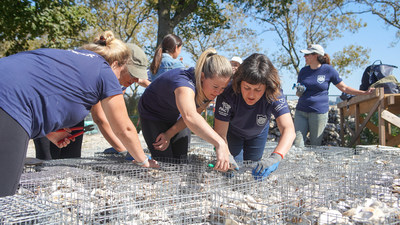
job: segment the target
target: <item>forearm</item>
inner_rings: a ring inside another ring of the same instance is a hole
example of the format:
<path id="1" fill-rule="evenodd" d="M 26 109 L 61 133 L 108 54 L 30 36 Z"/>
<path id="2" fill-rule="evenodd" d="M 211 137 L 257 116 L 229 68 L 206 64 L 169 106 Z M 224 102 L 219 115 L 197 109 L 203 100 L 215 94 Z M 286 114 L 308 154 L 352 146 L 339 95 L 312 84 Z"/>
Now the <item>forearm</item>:
<path id="1" fill-rule="evenodd" d="M 126 129 L 122 129 L 121 131 L 114 131 L 115 134 L 122 143 L 123 144 L 134 159 L 139 162 L 142 162 L 147 159 L 147 156 L 145 155 L 140 142 L 136 129 L 133 125 L 131 126 L 127 126 Z"/>
<path id="2" fill-rule="evenodd" d="M 176 123 L 165 132 L 165 134 L 170 140 L 173 137 L 178 133 L 187 127 L 183 119 L 181 117 Z"/>
<path id="3" fill-rule="evenodd" d="M 342 81 L 343 82 L 338 83 L 336 86 L 338 89 L 345 93 L 352 95 L 363 95 L 371 93 L 369 92 L 371 91 L 366 91 L 358 90 L 348 86 Z"/>
<path id="4" fill-rule="evenodd" d="M 283 156 L 285 156 L 291 147 L 296 136 L 295 130 L 292 118 L 289 112 L 278 117 L 276 120 L 281 136 L 277 146 L 273 152 L 277 152 Z"/>
<path id="5" fill-rule="evenodd" d="M 279 153 L 283 156 L 285 156 L 287 154 L 291 147 L 295 138 L 295 133 L 293 129 L 293 132 L 285 131 L 287 132 L 282 133 L 279 141 L 277 146 L 274 151 Z"/>
<path id="6" fill-rule="evenodd" d="M 182 117 L 172 126 L 172 127 L 168 129 L 165 133 L 169 139 L 170 139 L 178 133 L 187 127 L 187 124 L 186 126 L 185 122 Z M 197 112 L 200 114 L 208 104 L 202 107 L 197 108 Z"/>
<path id="7" fill-rule="evenodd" d="M 344 88 L 343 92 L 351 95 L 361 95 L 366 94 L 366 91 L 359 90 L 346 86 L 348 87 Z"/>
<path id="8" fill-rule="evenodd" d="M 124 145 L 122 143 L 114 133 L 108 123 L 108 126 L 104 125 L 102 126 L 98 126 L 100 131 L 101 132 L 103 136 L 112 147 L 119 152 L 125 151 L 126 149 Z"/>
<path id="9" fill-rule="evenodd" d="M 214 131 L 200 114 L 195 114 L 184 118 L 184 120 L 187 126 L 191 131 L 204 140 L 210 143 L 216 147 L 222 146 L 221 145 L 226 143 L 219 134 L 218 134 Z"/>

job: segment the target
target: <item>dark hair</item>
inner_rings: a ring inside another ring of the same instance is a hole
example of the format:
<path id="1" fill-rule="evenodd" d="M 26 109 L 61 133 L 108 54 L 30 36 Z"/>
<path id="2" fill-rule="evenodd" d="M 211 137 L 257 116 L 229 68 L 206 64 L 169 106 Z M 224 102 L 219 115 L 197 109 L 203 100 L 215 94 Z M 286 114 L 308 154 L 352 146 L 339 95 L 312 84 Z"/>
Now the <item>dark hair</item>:
<path id="1" fill-rule="evenodd" d="M 281 84 L 279 75 L 277 70 L 267 56 L 258 53 L 254 53 L 243 61 L 243 62 L 238 68 L 236 72 L 233 76 L 232 86 L 235 93 L 240 93 L 240 87 L 242 80 L 253 85 L 258 84 L 265 84 L 266 88 L 265 95 L 268 101 L 273 101 L 277 100 L 280 95 L 281 88 Z"/>
<path id="2" fill-rule="evenodd" d="M 161 63 L 162 57 L 162 53 L 169 53 L 171 54 L 175 52 L 176 48 L 182 46 L 182 41 L 180 37 L 176 35 L 172 34 L 168 34 L 163 38 L 162 42 L 157 48 L 154 55 L 153 60 L 150 66 L 150 70 L 152 74 L 156 74 L 158 70 Z"/>
<path id="3" fill-rule="evenodd" d="M 323 55 L 319 55 L 318 53 L 317 59 L 320 64 L 330 64 L 328 65 L 332 64 L 330 62 L 330 58 L 328 54 L 326 53 Z"/>

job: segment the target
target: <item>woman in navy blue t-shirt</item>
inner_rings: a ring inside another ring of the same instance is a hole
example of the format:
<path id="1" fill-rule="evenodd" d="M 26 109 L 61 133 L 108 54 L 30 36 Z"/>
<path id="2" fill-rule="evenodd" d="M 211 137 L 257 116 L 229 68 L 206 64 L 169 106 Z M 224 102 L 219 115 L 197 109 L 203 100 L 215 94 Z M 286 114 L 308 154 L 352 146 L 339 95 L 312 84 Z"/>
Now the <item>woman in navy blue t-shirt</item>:
<path id="1" fill-rule="evenodd" d="M 303 92 L 297 92 L 297 95 L 300 95 L 296 109 L 294 121 L 296 132 L 296 138 L 294 142 L 295 146 L 299 147 L 303 147 L 307 137 L 307 133 L 310 132 L 310 141 L 311 145 L 321 145 L 324 130 L 328 120 L 329 102 L 328 92 L 330 83 L 332 83 L 340 90 L 345 93 L 353 95 L 363 95 L 371 93 L 373 89 L 366 91 L 357 90 L 346 85 L 339 76 L 338 72 L 330 65 L 330 59 L 329 55 L 325 53 L 323 47 L 317 44 L 312 44 L 309 48 L 301 51 L 304 55 L 306 62 L 306 66 L 299 73 L 297 82 L 306 90 Z"/>
<path id="2" fill-rule="evenodd" d="M 43 49 L 24 52 L 0 59 L 0 179 L 2 183 L 0 187 L 0 197 L 14 194 L 18 186 L 28 145 L 29 139 L 46 136 L 49 140 L 60 148 L 67 146 L 70 142 L 68 128 L 83 120 L 94 105 L 100 101 L 112 128 L 118 137 L 136 160 L 135 163 L 144 167 L 159 167 L 154 160 L 148 160 L 142 148 L 135 128 L 128 116 L 119 81 L 130 77 L 129 69 L 127 64 L 131 58 L 131 51 L 122 41 L 115 39 L 112 32 L 105 32 L 92 43 L 88 44 L 77 50 Z M 62 127 L 67 129 L 58 132 Z"/>
<path id="3" fill-rule="evenodd" d="M 245 160 L 259 161 L 257 167 L 252 171 L 256 179 L 265 177 L 275 170 L 284 156 L 289 150 L 295 137 L 294 127 L 289 108 L 284 95 L 281 90 L 280 78 L 278 72 L 266 55 L 255 53 L 245 59 L 233 76 L 232 84 L 228 86 L 222 94 L 218 96 L 215 109 L 215 130 L 228 144 L 231 154 L 237 159 L 243 158 Z M 281 133 L 281 137 L 277 146 L 269 158 L 260 161 L 262 157 L 267 139 L 270 118 L 272 113 L 275 117 L 279 129 Z"/>
<path id="4" fill-rule="evenodd" d="M 162 74 L 149 85 L 144 92 L 139 101 L 138 109 L 139 109 L 142 131 L 148 147 L 153 157 L 157 159 L 168 158 L 182 159 L 187 156 L 188 148 L 190 141 L 190 131 L 183 129 L 187 126 L 193 133 L 215 146 L 217 155 L 217 162 L 214 168 L 221 171 L 227 171 L 230 167 L 230 163 L 234 163 L 226 143 L 212 128 L 200 114 L 216 96 L 222 93 L 228 84 L 232 74 L 232 69 L 228 59 L 216 53 L 216 50 L 211 48 L 203 52 L 196 63 L 196 68 L 191 68 L 187 70 L 177 69 L 170 70 Z"/>

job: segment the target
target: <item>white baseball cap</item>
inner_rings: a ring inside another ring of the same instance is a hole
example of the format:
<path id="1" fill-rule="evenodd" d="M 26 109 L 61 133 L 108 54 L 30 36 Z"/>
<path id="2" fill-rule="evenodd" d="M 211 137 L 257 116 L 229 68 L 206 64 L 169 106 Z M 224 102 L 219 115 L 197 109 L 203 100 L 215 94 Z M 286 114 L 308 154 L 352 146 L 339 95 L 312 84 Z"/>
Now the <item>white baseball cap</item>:
<path id="1" fill-rule="evenodd" d="M 239 57 L 236 56 L 232 57 L 233 58 L 229 61 L 235 61 L 239 63 L 240 64 L 242 64 L 243 60 Z"/>
<path id="2" fill-rule="evenodd" d="M 306 49 L 299 51 L 305 54 L 309 54 L 316 53 L 323 56 L 325 54 L 324 50 L 322 46 L 317 44 L 313 44 L 311 45 Z"/>

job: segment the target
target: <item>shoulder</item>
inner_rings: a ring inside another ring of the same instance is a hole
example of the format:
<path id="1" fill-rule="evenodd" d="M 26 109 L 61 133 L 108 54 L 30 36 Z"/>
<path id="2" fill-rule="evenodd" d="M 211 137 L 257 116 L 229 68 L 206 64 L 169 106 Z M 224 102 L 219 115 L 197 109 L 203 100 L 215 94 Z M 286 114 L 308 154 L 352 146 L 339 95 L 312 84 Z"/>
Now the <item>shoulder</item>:
<path id="1" fill-rule="evenodd" d="M 163 53 L 162 61 L 161 62 L 161 66 L 164 67 L 171 69 L 174 68 L 180 68 L 184 67 L 183 63 L 180 60 L 172 58 L 173 57 L 166 53 Z"/>

